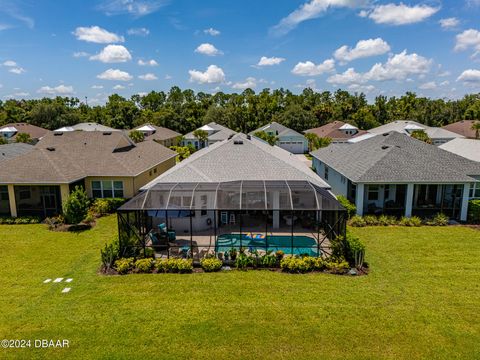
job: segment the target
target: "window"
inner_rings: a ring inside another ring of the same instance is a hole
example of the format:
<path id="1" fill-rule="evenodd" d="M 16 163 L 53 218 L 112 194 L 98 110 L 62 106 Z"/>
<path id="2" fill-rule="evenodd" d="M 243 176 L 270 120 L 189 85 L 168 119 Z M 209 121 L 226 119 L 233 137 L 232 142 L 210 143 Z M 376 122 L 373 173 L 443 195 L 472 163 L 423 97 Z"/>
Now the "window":
<path id="1" fill-rule="evenodd" d="M 385 184 L 384 193 L 384 198 L 385 200 L 389 200 L 390 196 L 390 186 L 388 183 L 386 186 Z"/>
<path id="2" fill-rule="evenodd" d="M 19 199 L 22 200 L 26 200 L 31 198 L 31 192 L 30 187 L 25 186 L 21 186 L 19 190 Z"/>
<path id="3" fill-rule="evenodd" d="M 7 201 L 9 200 L 8 191 L 8 187 L 6 186 L 0 186 L 0 201 Z"/>
<path id="4" fill-rule="evenodd" d="M 472 198 L 480 198 L 480 183 L 471 183 L 470 186 L 470 190 L 469 197 Z"/>
<path id="5" fill-rule="evenodd" d="M 325 165 L 324 174 L 324 179 L 327 180 L 328 180 L 329 173 L 329 169 L 328 166 Z"/>
<path id="6" fill-rule="evenodd" d="M 379 199 L 379 186 L 377 185 L 369 185 L 368 188 L 368 200 L 370 201 L 374 201 Z"/>
<path id="7" fill-rule="evenodd" d="M 207 209 L 206 211 L 207 205 L 207 195 L 201 195 L 200 199 L 202 211 L 201 209 L 201 216 L 203 216 L 207 215 Z"/>
<path id="8" fill-rule="evenodd" d="M 341 176 L 341 183 L 344 184 L 345 184 L 346 180 L 347 179 L 343 176 Z"/>
<path id="9" fill-rule="evenodd" d="M 103 181 L 92 181 L 92 196 L 95 198 L 106 198 L 117 197 L 121 198 L 124 197 L 123 181 L 118 181 L 107 180 Z"/>

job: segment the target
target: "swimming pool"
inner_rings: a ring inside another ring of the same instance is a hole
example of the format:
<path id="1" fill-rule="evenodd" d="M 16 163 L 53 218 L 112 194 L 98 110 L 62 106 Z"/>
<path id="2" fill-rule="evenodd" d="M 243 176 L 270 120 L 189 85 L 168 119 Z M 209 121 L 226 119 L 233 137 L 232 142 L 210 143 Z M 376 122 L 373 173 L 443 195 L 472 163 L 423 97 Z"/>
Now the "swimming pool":
<path id="1" fill-rule="evenodd" d="M 226 234 L 218 236 L 215 247 L 216 253 L 229 251 L 232 247 L 238 250 L 242 247 L 252 250 L 268 250 L 274 252 L 280 250 L 287 254 L 299 255 L 306 254 L 310 256 L 317 256 L 317 243 L 313 238 L 306 236 L 293 236 L 293 254 L 292 251 L 292 236 L 270 235 L 263 239 L 257 238 L 253 239 L 245 234 L 241 234 L 241 242 L 240 239 L 240 234 Z"/>

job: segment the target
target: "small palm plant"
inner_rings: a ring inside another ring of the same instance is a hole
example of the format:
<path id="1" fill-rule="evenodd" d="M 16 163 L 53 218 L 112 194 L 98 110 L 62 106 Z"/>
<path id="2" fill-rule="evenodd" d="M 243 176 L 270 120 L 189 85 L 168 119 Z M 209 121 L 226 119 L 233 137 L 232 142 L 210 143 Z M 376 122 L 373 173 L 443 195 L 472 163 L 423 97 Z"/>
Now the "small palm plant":
<path id="1" fill-rule="evenodd" d="M 480 138 L 480 121 L 477 121 L 472 124 L 471 129 L 475 131 L 475 138 L 478 139 Z"/>

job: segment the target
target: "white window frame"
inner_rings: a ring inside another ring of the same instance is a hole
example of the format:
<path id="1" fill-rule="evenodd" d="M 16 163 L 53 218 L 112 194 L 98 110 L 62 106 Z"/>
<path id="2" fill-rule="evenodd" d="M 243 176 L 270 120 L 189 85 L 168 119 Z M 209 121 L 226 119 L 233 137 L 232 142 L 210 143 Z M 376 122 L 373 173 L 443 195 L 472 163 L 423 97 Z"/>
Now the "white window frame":
<path id="1" fill-rule="evenodd" d="M 91 180 L 92 197 L 95 197 L 94 195 L 95 190 L 96 191 L 100 191 L 101 195 L 100 197 L 96 197 L 97 198 L 111 198 L 105 196 L 104 191 L 112 191 L 112 197 L 115 198 L 119 197 L 120 198 L 124 198 L 125 194 L 124 191 L 124 182 L 121 180 Z M 111 185 L 111 190 L 109 189 L 104 189 L 104 183 L 108 183 L 109 181 Z M 118 182 L 122 184 L 122 188 L 120 189 L 116 189 L 115 187 L 115 183 Z M 96 188 L 95 189 L 93 184 L 97 181 L 100 185 L 100 189 Z M 116 192 L 118 192 L 120 191 L 122 192 L 122 196 L 117 195 Z"/>

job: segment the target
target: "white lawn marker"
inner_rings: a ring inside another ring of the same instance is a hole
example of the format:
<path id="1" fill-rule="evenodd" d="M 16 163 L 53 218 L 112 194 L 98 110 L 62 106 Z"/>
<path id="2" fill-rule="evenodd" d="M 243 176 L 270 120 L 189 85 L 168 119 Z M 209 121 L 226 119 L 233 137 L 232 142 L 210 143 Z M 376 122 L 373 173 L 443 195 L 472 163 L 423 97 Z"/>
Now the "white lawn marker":
<path id="1" fill-rule="evenodd" d="M 42 282 L 44 283 L 48 283 L 52 281 L 52 279 L 47 279 Z"/>
<path id="2" fill-rule="evenodd" d="M 70 288 L 64 288 L 62 291 L 62 293 L 67 293 L 72 289 Z"/>
<path id="3" fill-rule="evenodd" d="M 64 278 L 57 278 L 52 282 L 56 283 L 60 283 L 63 279 Z"/>
<path id="4" fill-rule="evenodd" d="M 69 278 L 64 281 L 67 283 L 69 283 L 73 281 L 73 278 Z"/>

